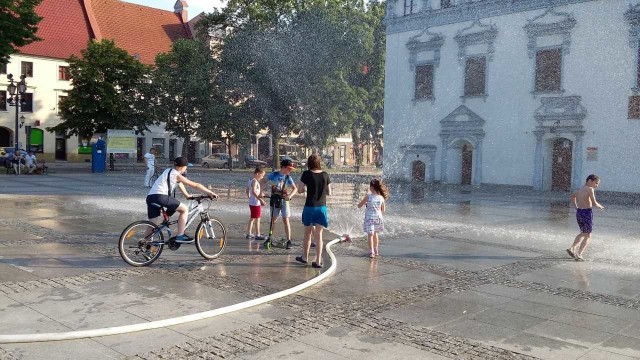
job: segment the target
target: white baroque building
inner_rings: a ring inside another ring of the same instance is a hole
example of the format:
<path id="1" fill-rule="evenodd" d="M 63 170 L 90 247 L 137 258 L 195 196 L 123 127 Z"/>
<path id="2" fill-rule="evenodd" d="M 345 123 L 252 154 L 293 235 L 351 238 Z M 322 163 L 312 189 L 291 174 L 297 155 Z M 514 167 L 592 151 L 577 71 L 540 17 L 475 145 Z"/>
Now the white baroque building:
<path id="1" fill-rule="evenodd" d="M 597 173 L 602 179 L 601 190 L 640 193 L 640 167 L 635 164 L 640 149 L 640 72 L 639 62 L 640 26 L 640 6 L 636 0 L 387 0 L 387 51 L 385 97 L 384 172 L 389 177 L 458 184 L 498 184 L 528 186 L 540 190 L 568 190 L 581 186 L 589 173 Z"/>

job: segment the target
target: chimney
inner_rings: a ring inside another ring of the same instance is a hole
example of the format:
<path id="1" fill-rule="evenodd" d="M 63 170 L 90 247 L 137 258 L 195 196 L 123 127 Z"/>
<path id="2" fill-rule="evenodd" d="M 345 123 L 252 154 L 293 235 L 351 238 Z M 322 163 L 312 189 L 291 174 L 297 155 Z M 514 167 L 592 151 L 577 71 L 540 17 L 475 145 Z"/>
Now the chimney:
<path id="1" fill-rule="evenodd" d="M 188 5 L 186 1 L 184 0 L 177 0 L 174 6 L 174 13 L 179 14 L 180 14 L 183 25 L 188 23 L 188 11 L 187 9 Z"/>

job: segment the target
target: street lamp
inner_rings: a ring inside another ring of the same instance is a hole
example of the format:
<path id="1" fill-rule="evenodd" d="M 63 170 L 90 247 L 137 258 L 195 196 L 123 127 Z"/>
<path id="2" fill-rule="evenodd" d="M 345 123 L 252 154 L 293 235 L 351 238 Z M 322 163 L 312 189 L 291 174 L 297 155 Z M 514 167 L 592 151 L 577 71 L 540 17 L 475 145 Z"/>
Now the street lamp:
<path id="1" fill-rule="evenodd" d="M 25 120 L 26 119 L 24 115 L 21 115 L 19 119 L 20 121 L 19 127 L 22 128 L 24 126 Z"/>
<path id="2" fill-rule="evenodd" d="M 25 95 L 27 87 L 25 81 L 26 75 L 20 75 L 20 81 L 16 84 L 13 79 L 13 75 L 9 74 L 7 77 L 10 83 L 7 87 L 7 91 L 9 95 L 7 101 L 9 106 L 15 106 L 16 110 L 15 115 L 15 130 L 14 134 L 15 142 L 15 148 L 16 154 L 19 149 L 19 130 L 24 124 L 24 116 L 19 117 L 19 110 L 20 106 L 26 103 Z"/>

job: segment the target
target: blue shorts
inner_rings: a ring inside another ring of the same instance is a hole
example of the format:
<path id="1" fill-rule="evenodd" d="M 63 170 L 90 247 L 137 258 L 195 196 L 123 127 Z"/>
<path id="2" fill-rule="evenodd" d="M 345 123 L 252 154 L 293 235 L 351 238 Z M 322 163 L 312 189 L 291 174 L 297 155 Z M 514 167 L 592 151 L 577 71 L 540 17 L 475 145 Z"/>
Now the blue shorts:
<path id="1" fill-rule="evenodd" d="M 328 215 L 326 206 L 312 207 L 305 206 L 302 213 L 302 222 L 304 226 L 311 226 L 320 225 L 324 227 L 324 228 L 328 228 L 329 224 Z"/>
<path id="2" fill-rule="evenodd" d="M 592 209 L 577 209 L 576 216 L 577 222 L 580 228 L 581 233 L 591 233 L 593 225 L 593 214 Z"/>

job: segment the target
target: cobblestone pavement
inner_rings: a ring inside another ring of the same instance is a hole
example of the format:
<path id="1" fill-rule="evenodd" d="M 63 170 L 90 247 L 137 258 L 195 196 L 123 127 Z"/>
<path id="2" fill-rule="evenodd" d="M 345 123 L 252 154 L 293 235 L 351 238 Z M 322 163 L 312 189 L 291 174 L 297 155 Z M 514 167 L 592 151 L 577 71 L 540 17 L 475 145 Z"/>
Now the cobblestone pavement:
<path id="1" fill-rule="evenodd" d="M 640 271 L 634 260 L 618 256 L 617 249 L 603 249 L 596 243 L 587 263 L 572 262 L 554 240 L 556 235 L 569 243 L 573 232 L 571 217 L 554 207 L 551 218 L 539 200 L 525 197 L 522 206 L 492 200 L 491 194 L 468 195 L 472 213 L 461 213 L 456 201 L 442 201 L 420 226 L 400 230 L 392 225 L 381 246 L 382 256 L 372 261 L 366 257 L 366 243 L 361 239 L 334 246 L 339 270 L 324 283 L 299 293 L 252 309 L 179 326 L 117 336 L 39 344 L 0 344 L 0 359 L 65 358 L 182 359 L 361 358 L 400 359 L 524 359 L 547 358 L 578 359 L 640 359 Z M 232 206 L 240 191 L 230 191 L 220 205 L 227 210 L 217 213 L 229 229 L 229 246 L 218 260 L 204 262 L 191 246 L 166 252 L 151 268 L 126 267 L 118 255 L 115 243 L 123 226 L 144 216 L 128 198 L 144 189 L 121 195 L 111 205 L 110 190 L 101 190 L 100 196 L 86 199 L 75 196 L 53 195 L 10 197 L 0 195 L 4 228 L 0 232 L 0 334 L 71 331 L 130 324 L 201 312 L 270 294 L 312 278 L 319 272 L 296 265 L 293 258 L 300 250 L 274 249 L 268 253 L 255 242 L 244 240 L 244 207 Z M 638 229 L 628 214 L 636 209 L 617 208 L 600 221 L 604 236 L 627 238 Z M 398 224 L 412 216 L 415 221 L 434 205 L 396 204 Z M 343 186 L 340 207 L 354 200 L 357 186 Z M 130 178 L 115 177 L 113 186 L 126 186 Z M 615 243 L 629 253 L 635 244 Z M 58 188 L 75 188 L 68 178 Z M 543 234 L 534 242 L 524 240 L 532 234 Z M 294 234 L 301 234 L 301 227 L 294 222 Z M 113 210 L 119 204 L 123 211 Z M 388 220 L 394 220 L 392 209 Z"/>

